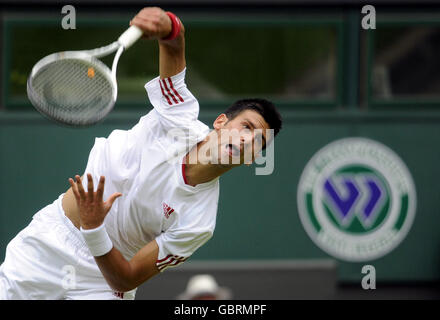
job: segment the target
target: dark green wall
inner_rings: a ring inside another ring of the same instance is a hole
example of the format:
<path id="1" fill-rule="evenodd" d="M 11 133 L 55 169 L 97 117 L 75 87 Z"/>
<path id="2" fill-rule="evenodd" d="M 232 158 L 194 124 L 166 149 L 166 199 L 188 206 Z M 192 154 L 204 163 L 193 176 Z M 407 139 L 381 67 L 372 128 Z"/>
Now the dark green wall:
<path id="1" fill-rule="evenodd" d="M 411 280 L 440 280 L 440 232 L 438 232 L 440 199 L 438 180 L 440 176 L 440 115 L 433 113 L 377 113 L 294 112 L 283 110 L 284 128 L 275 143 L 275 169 L 272 175 L 256 177 L 254 167 L 241 167 L 226 174 L 221 180 L 221 190 L 217 226 L 214 237 L 191 258 L 195 260 L 268 259 L 317 259 L 329 257 L 312 242 L 305 232 L 299 219 L 296 200 L 297 184 L 302 171 L 309 159 L 326 144 L 340 138 L 355 136 L 367 137 L 383 143 L 396 152 L 406 164 L 413 176 L 417 193 L 417 211 L 413 225 L 405 240 L 391 253 L 371 263 L 375 266 L 378 279 L 394 281 Z M 0 259 L 4 259 L 5 247 L 14 235 L 29 223 L 33 214 L 54 200 L 68 188 L 67 178 L 83 171 L 95 136 L 106 136 L 115 128 L 127 129 L 137 122 L 140 112 L 119 112 L 115 110 L 104 122 L 94 127 L 85 129 L 73 129 L 53 124 L 35 112 L 0 113 Z M 361 268 L 365 263 L 346 263 L 339 261 L 339 274 L 342 281 L 359 281 L 361 277 Z M 201 120 L 210 124 L 219 110 L 201 110 Z"/>

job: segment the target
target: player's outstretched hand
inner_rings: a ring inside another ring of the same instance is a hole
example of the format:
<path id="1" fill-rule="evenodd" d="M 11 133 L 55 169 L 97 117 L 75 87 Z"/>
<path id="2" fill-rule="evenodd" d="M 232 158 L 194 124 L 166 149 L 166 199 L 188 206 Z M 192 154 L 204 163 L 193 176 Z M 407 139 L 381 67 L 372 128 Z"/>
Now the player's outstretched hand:
<path id="1" fill-rule="evenodd" d="M 166 13 L 161 8 L 155 7 L 148 7 L 143 9 L 130 21 L 130 25 L 135 25 L 141 29 L 144 33 L 143 37 L 149 39 L 161 39 L 169 35 L 172 29 L 172 24 L 170 19 Z"/>
<path id="2" fill-rule="evenodd" d="M 115 193 L 110 196 L 107 201 L 103 202 L 103 195 L 104 191 L 105 177 L 101 175 L 96 193 L 94 190 L 93 181 L 91 174 L 87 174 L 88 183 L 87 186 L 87 192 L 84 190 L 80 175 L 75 175 L 76 182 L 71 178 L 69 178 L 69 182 L 72 188 L 80 213 L 80 224 L 83 229 L 93 229 L 99 227 L 104 221 L 105 217 L 111 208 L 115 200 L 123 194 L 119 193 Z"/>

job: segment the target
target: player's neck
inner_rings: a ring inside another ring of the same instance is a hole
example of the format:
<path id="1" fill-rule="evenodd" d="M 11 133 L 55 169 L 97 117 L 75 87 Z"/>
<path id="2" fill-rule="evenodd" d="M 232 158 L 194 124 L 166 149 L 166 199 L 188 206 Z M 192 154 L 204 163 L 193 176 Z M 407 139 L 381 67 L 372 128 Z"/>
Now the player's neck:
<path id="1" fill-rule="evenodd" d="M 225 173 L 233 168 L 239 165 L 224 165 L 216 163 L 212 163 L 209 155 L 201 151 L 204 146 L 209 143 L 209 136 L 206 139 L 200 142 L 195 146 L 190 151 L 185 157 L 185 172 L 186 182 L 190 185 L 194 186 L 198 184 L 209 182 Z"/>
<path id="2" fill-rule="evenodd" d="M 187 184 L 192 185 L 190 186 L 195 186 L 199 184 L 208 182 L 220 176 L 231 169 L 232 167 L 227 168 L 210 164 L 196 164 L 185 164 L 185 176 Z"/>

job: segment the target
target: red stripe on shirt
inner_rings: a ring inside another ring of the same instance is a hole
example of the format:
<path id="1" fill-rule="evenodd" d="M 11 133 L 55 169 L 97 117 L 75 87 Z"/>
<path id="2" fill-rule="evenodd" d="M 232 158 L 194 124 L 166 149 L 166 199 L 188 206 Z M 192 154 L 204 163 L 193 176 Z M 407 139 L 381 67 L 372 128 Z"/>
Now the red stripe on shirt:
<path id="1" fill-rule="evenodd" d="M 160 268 L 165 265 L 167 265 L 175 260 L 175 258 L 174 257 L 170 257 L 167 261 L 160 263 L 156 263 L 156 265 L 159 269 Z"/>
<path id="2" fill-rule="evenodd" d="M 184 102 L 184 100 L 180 95 L 175 89 L 172 82 L 171 78 L 167 78 L 171 89 L 173 90 L 174 94 L 178 97 L 181 102 Z"/>
<path id="3" fill-rule="evenodd" d="M 168 255 L 164 258 L 156 261 L 156 263 L 160 263 L 166 260 L 173 255 L 171 254 Z"/>
<path id="4" fill-rule="evenodd" d="M 155 263 L 158 265 L 163 265 L 168 264 L 174 260 L 181 260 L 186 258 L 175 255 L 171 256 L 173 255 L 168 255 L 167 258 L 163 259 L 162 259 L 160 263 L 158 262 Z M 169 258 L 171 259 L 166 259 Z M 166 261 L 167 260 L 169 261 Z"/>
<path id="5" fill-rule="evenodd" d="M 170 260 L 167 261 L 159 265 L 157 264 L 158 269 L 160 270 L 162 267 L 167 265 L 175 261 L 175 258 L 173 257 L 171 257 Z"/>
<path id="6" fill-rule="evenodd" d="M 118 292 L 114 291 L 113 294 L 117 297 L 123 299 L 124 295 L 124 292 Z"/>
<path id="7" fill-rule="evenodd" d="M 162 79 L 165 88 L 168 94 L 172 97 L 173 100 L 177 105 L 178 101 L 177 100 L 171 92 L 166 83 L 165 78 L 163 81 Z"/>
<path id="8" fill-rule="evenodd" d="M 172 267 L 172 266 L 174 267 L 179 265 L 185 261 L 187 259 L 182 259 L 184 260 L 176 260 L 172 263 L 169 263 L 160 267 L 159 271 L 163 270 L 168 267 Z"/>
<path id="9" fill-rule="evenodd" d="M 186 258 L 174 255 L 175 256 L 168 255 L 167 257 L 171 258 L 169 259 L 164 259 L 160 260 L 163 262 L 159 263 L 156 263 L 159 267 L 164 265 L 169 264 L 175 260 L 182 261 L 186 260 Z M 166 261 L 167 260 L 169 261 Z"/>
<path id="10" fill-rule="evenodd" d="M 185 163 L 182 163 L 182 174 L 184 182 L 184 183 L 188 185 L 187 178 L 186 180 L 185 167 Z"/>
<path id="11" fill-rule="evenodd" d="M 169 255 L 164 259 L 162 259 L 160 263 L 157 261 L 156 260 L 156 265 L 159 267 L 169 264 L 176 260 L 183 260 L 181 261 L 187 260 L 183 257 L 182 257 L 175 255 Z"/>
<path id="12" fill-rule="evenodd" d="M 168 262 L 159 266 L 158 267 L 159 271 L 161 271 L 168 267 L 172 266 L 176 266 L 182 263 L 187 260 L 187 258 L 179 257 L 177 258 L 179 259 L 174 259 L 174 258 Z"/>
<path id="13" fill-rule="evenodd" d="M 170 106 L 171 104 L 172 106 L 172 103 L 169 98 L 168 95 L 166 95 L 163 89 L 161 81 L 159 80 L 160 87 L 162 92 L 163 96 L 165 96 Z"/>

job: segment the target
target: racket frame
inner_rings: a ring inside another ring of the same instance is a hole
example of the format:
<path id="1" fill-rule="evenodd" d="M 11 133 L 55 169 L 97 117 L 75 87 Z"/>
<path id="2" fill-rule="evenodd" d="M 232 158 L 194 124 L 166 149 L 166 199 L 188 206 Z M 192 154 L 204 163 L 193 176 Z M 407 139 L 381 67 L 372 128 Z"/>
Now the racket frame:
<path id="1" fill-rule="evenodd" d="M 32 69 L 27 81 L 27 89 L 28 97 L 37 110 L 51 119 L 64 124 L 78 126 L 85 126 L 94 124 L 103 119 L 113 108 L 117 98 L 118 90 L 116 77 L 117 65 L 120 57 L 125 49 L 127 49 L 137 41 L 143 34 L 142 30 L 135 26 L 131 26 L 115 41 L 109 45 L 89 50 L 73 51 L 64 51 L 51 54 L 43 58 L 36 63 Z M 112 91 L 112 100 L 105 109 L 105 111 L 100 114 L 99 119 L 93 119 L 89 122 L 85 123 L 79 123 L 63 121 L 55 118 L 46 110 L 40 107 L 38 99 L 36 99 L 32 85 L 32 81 L 37 73 L 52 63 L 64 60 L 64 59 L 84 61 L 89 62 L 93 67 L 98 69 L 101 74 L 111 83 Z M 112 64 L 111 71 L 108 66 L 98 59 L 108 55 L 117 51 Z"/>

